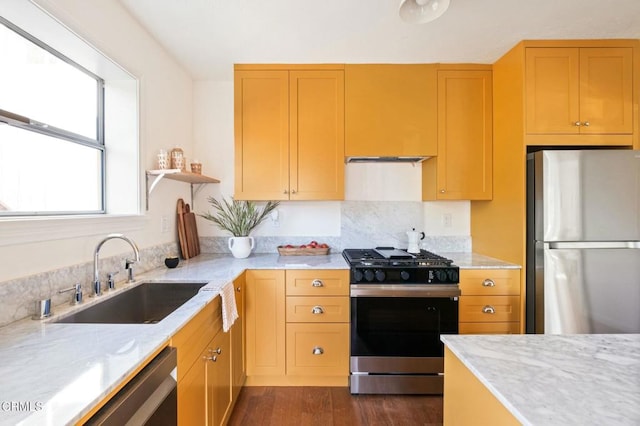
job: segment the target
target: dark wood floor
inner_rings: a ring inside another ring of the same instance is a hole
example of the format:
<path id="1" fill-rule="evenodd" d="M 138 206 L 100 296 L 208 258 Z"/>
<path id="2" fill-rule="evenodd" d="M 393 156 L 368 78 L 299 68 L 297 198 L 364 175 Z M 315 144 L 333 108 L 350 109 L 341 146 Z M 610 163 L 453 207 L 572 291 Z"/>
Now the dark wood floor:
<path id="1" fill-rule="evenodd" d="M 442 425 L 442 396 L 351 395 L 347 387 L 244 387 L 242 390 L 229 421 L 228 425 L 268 425 L 279 426 L 292 425 L 299 426 L 322 425 L 348 426 L 355 425 Z"/>

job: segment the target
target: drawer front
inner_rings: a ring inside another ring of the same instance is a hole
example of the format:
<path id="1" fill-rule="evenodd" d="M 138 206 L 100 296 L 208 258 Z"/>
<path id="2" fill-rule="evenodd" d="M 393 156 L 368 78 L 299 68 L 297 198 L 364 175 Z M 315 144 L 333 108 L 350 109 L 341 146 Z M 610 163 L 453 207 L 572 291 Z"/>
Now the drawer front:
<path id="1" fill-rule="evenodd" d="M 349 270 L 286 270 L 286 292 L 287 296 L 293 295 L 300 296 L 349 296 Z"/>
<path id="2" fill-rule="evenodd" d="M 301 296 L 288 296 L 286 302 L 286 322 L 325 322 L 329 323 L 336 322 L 349 322 L 349 297 L 343 296 L 329 296 L 325 297 Z"/>
<path id="3" fill-rule="evenodd" d="M 349 324 L 295 324 L 287 324 L 287 375 L 314 376 L 349 376 Z"/>
<path id="4" fill-rule="evenodd" d="M 520 296 L 461 296 L 459 304 L 459 322 L 518 322 L 520 319 Z"/>
<path id="5" fill-rule="evenodd" d="M 460 288 L 463 295 L 476 295 L 480 296 L 485 295 L 520 295 L 520 269 L 460 269 Z"/>
<path id="6" fill-rule="evenodd" d="M 466 322 L 468 323 L 459 323 L 459 334 L 520 334 L 520 322 L 499 322 L 477 323 Z"/>

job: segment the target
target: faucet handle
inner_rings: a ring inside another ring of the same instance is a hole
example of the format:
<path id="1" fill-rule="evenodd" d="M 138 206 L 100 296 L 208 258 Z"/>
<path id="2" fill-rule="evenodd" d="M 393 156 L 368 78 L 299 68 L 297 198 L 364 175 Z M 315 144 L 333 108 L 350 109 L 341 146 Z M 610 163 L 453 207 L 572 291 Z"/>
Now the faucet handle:
<path id="1" fill-rule="evenodd" d="M 130 259 L 126 259 L 125 264 L 125 268 L 128 272 L 128 278 L 126 282 L 131 283 L 135 281 L 134 277 L 134 273 L 133 266 L 136 262 L 136 260 Z"/>
<path id="2" fill-rule="evenodd" d="M 58 291 L 59 294 L 65 293 L 70 291 L 74 291 L 73 298 L 71 304 L 73 305 L 82 303 L 83 299 L 83 293 L 81 284 L 77 283 L 76 283 L 73 287 L 61 290 Z"/>
<path id="3" fill-rule="evenodd" d="M 107 289 L 110 290 L 115 290 L 115 286 L 114 275 L 118 274 L 119 272 L 120 271 L 116 271 L 108 274 L 108 278 L 107 285 L 108 283 Z"/>

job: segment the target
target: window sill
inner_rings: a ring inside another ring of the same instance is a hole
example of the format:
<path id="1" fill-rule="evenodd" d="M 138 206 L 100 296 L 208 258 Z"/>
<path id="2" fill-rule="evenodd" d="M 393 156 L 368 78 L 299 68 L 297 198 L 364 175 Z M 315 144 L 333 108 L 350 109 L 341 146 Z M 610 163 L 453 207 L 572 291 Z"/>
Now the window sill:
<path id="1" fill-rule="evenodd" d="M 74 238 L 118 232 L 129 232 L 143 229 L 147 221 L 147 217 L 140 215 L 94 215 L 88 216 L 40 217 L 0 218 L 0 246 L 5 246 Z"/>

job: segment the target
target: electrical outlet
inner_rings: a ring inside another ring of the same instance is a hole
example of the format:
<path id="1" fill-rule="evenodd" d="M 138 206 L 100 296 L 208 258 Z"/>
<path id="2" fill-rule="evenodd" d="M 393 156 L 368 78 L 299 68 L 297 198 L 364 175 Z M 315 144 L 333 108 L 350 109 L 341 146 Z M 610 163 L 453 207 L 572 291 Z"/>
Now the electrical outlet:
<path id="1" fill-rule="evenodd" d="M 167 233 L 169 230 L 169 224 L 168 217 L 163 215 L 161 218 L 160 223 L 161 233 Z"/>
<path id="2" fill-rule="evenodd" d="M 442 216 L 442 221 L 443 227 L 447 228 L 451 228 L 452 226 L 452 214 L 450 213 L 444 213 Z"/>

